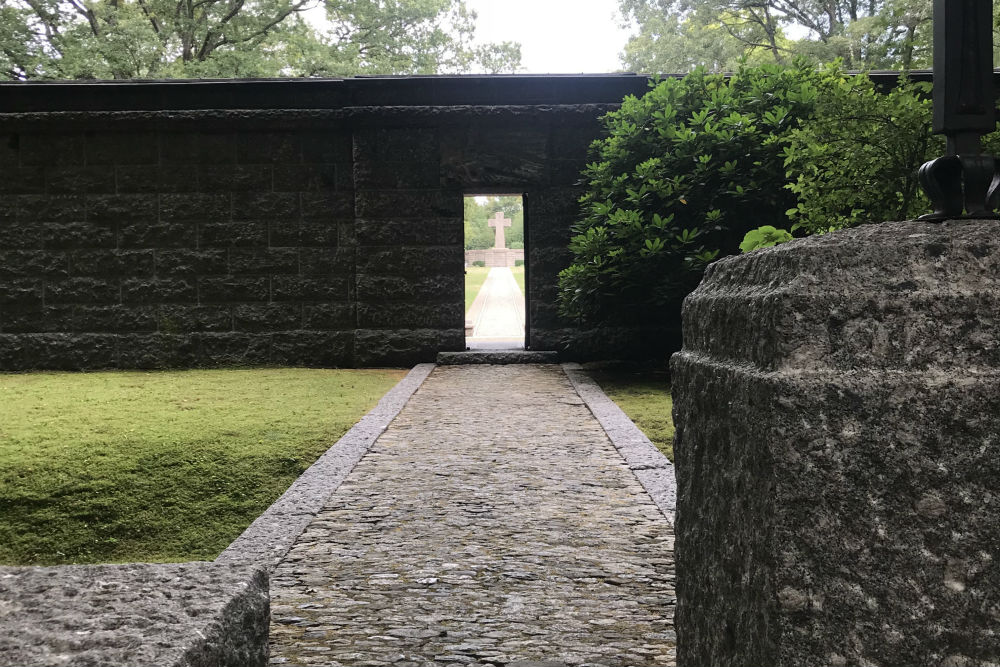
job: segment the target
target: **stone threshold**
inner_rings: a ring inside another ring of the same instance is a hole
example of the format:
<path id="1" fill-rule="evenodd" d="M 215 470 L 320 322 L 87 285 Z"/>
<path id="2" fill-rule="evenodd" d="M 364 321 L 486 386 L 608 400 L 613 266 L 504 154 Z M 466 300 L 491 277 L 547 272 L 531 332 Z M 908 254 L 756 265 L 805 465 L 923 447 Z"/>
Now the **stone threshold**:
<path id="1" fill-rule="evenodd" d="M 554 351 L 512 350 L 496 350 L 485 349 L 481 350 L 470 350 L 458 352 L 439 352 L 437 356 L 437 365 L 490 364 L 496 365 L 515 364 L 551 364 L 558 363 L 558 353 Z"/>

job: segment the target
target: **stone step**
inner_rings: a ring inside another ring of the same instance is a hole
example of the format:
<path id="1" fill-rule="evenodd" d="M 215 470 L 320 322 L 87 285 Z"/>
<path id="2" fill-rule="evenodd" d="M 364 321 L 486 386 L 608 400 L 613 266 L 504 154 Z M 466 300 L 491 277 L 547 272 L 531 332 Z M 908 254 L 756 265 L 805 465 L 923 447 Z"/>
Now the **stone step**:
<path id="1" fill-rule="evenodd" d="M 491 364 L 500 365 L 507 364 L 551 364 L 558 363 L 558 353 L 554 351 L 512 350 L 469 350 L 460 352 L 439 352 L 437 356 L 437 365 Z"/>

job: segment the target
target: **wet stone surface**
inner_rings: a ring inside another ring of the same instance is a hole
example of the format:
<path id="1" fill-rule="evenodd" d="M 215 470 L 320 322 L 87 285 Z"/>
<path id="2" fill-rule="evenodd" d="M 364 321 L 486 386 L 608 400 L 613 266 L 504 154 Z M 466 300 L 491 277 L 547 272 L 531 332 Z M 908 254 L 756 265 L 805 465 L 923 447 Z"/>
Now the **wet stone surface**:
<path id="1" fill-rule="evenodd" d="M 305 531 L 271 577 L 271 663 L 275 665 L 376 666 L 577 666 L 634 667 L 675 665 L 673 535 L 668 524 L 556 365 L 438 367 Z"/>

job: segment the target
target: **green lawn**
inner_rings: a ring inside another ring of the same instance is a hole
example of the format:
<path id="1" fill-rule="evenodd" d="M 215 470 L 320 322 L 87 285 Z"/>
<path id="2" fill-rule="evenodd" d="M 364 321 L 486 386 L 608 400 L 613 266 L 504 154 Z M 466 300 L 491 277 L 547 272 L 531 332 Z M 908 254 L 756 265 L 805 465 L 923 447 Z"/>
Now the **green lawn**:
<path id="1" fill-rule="evenodd" d="M 213 559 L 254 519 L 406 373 L 397 370 L 233 369 L 168 372 L 120 372 L 0 374 L 0 564 L 10 565 Z"/>
<path id="2" fill-rule="evenodd" d="M 489 267 L 481 267 L 471 266 L 466 269 L 465 278 L 465 310 L 467 312 L 486 279 L 489 271 Z"/>
<path id="3" fill-rule="evenodd" d="M 672 402 L 669 383 L 665 371 L 592 370 L 588 372 L 604 391 L 666 456 L 673 461 L 673 450 L 674 428 L 672 420 Z"/>
<path id="4" fill-rule="evenodd" d="M 486 279 L 489 271 L 489 267 L 467 267 L 465 277 L 465 310 L 467 312 Z M 523 296 L 525 290 L 524 277 L 524 265 L 510 268 Z"/>

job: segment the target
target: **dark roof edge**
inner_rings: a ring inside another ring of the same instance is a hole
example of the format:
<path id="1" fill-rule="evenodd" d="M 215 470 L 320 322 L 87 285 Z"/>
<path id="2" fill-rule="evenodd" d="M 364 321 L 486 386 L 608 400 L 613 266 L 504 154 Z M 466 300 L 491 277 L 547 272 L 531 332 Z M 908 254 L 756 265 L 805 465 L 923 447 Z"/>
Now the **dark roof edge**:
<path id="1" fill-rule="evenodd" d="M 0 83 L 0 113 L 22 113 L 60 111 L 157 111 L 311 109 L 393 106 L 397 107 L 480 106 L 537 106 L 617 103 L 628 94 L 642 94 L 647 88 L 651 75 L 626 73 L 621 74 L 489 75 L 440 75 L 395 77 L 373 76 L 337 79 L 156 80 L 13 82 Z M 881 89 L 894 87 L 900 72 L 879 71 L 867 73 Z M 931 70 L 910 72 L 911 78 L 924 81 L 932 80 Z"/>

